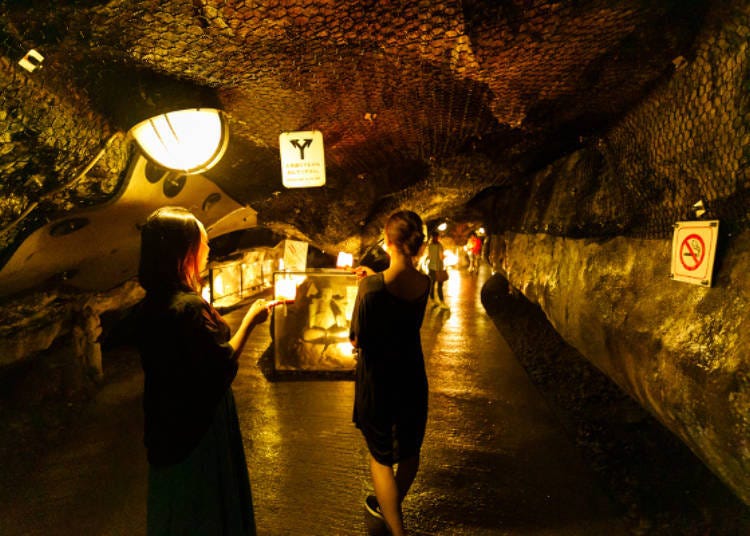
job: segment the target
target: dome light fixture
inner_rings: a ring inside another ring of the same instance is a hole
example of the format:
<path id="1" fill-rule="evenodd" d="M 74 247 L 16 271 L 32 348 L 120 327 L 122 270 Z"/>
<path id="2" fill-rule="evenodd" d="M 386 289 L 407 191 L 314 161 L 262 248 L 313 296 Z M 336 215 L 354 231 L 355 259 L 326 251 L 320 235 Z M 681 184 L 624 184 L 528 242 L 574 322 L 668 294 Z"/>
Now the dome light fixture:
<path id="1" fill-rule="evenodd" d="M 211 108 L 193 108 L 168 112 L 145 120 L 135 125 L 130 132 L 140 148 L 147 158 L 163 168 L 182 172 L 188 175 L 202 173 L 214 166 L 221 158 L 225 152 L 228 144 L 228 127 L 220 110 Z"/>

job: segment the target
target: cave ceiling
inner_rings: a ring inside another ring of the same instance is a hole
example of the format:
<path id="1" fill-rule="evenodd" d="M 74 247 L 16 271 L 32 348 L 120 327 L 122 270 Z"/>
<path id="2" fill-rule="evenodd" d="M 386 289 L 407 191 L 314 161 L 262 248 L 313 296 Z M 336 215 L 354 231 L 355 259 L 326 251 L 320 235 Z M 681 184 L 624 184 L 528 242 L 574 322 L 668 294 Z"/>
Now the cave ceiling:
<path id="1" fill-rule="evenodd" d="M 258 223 L 288 235 L 302 236 L 323 248 L 379 228 L 383 215 L 396 208 L 413 208 L 429 220 L 443 217 L 482 221 L 474 200 L 519 180 L 589 142 L 637 103 L 689 56 L 705 1 L 419 1 L 412 2 L 268 0 L 248 1 L 25 0 L 0 2 L 0 120 L 3 138 L 0 153 L 0 220 L 3 250 L 11 250 L 38 226 L 62 216 L 110 202 L 120 191 L 135 147 L 125 134 L 140 114 L 156 113 L 160 106 L 216 106 L 223 110 L 230 127 L 230 145 L 222 161 L 205 175 L 239 203 L 257 211 Z M 321 130 L 325 140 L 327 181 L 323 188 L 287 189 L 282 185 L 279 152 L 279 133 L 300 130 Z M 45 56 L 40 68 L 30 73 L 18 67 L 18 59 L 33 48 Z"/>

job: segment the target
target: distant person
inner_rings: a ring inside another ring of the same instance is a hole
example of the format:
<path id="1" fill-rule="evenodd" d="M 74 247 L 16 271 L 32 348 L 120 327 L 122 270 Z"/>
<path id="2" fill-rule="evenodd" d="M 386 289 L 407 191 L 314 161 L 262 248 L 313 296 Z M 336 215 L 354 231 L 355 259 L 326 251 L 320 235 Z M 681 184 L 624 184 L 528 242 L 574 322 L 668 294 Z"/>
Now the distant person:
<path id="1" fill-rule="evenodd" d="M 471 232 L 469 238 L 465 247 L 469 261 L 468 271 L 471 273 L 478 273 L 479 262 L 481 258 L 482 241 L 475 232 Z"/>
<path id="2" fill-rule="evenodd" d="M 209 250 L 206 232 L 200 221 L 188 210 L 177 207 L 163 207 L 152 213 L 142 228 L 139 281 L 147 293 L 136 309 L 138 321 L 137 343 L 144 372 L 144 440 L 149 464 L 147 510 L 147 531 L 148 535 L 208 534 L 256 535 L 256 531 L 249 478 L 231 384 L 238 370 L 238 360 L 248 336 L 254 327 L 267 319 L 272 304 L 260 298 L 249 307 L 234 335 L 222 317 L 201 295 L 201 274 L 206 268 Z"/>
<path id="3" fill-rule="evenodd" d="M 405 535 L 401 505 L 417 473 L 426 425 L 428 405 L 428 387 L 420 336 L 420 332 L 430 288 L 430 279 L 415 268 L 415 259 L 421 252 L 424 240 L 421 217 L 410 211 L 399 211 L 390 216 L 385 226 L 385 246 L 390 256 L 390 264 L 386 270 L 361 278 L 351 320 L 350 338 L 358 353 L 356 372 L 353 421 L 365 438 L 370 455 L 370 467 L 375 494 L 367 497 L 366 507 L 374 516 L 382 515 L 393 536 Z"/>
<path id="4" fill-rule="evenodd" d="M 430 280 L 430 299 L 434 300 L 437 296 L 437 304 L 444 308 L 448 307 L 445 303 L 444 298 L 443 285 L 446 279 L 443 278 L 447 275 L 444 263 L 445 254 L 443 246 L 439 240 L 439 234 L 436 230 L 431 233 L 431 239 L 427 248 L 428 266 L 428 273 Z"/>

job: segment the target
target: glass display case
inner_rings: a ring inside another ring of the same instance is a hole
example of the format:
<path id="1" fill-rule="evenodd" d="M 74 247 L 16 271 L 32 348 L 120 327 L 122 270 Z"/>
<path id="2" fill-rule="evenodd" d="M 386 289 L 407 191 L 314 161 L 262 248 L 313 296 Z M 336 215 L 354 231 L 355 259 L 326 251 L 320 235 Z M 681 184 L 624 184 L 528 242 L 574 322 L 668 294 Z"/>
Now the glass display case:
<path id="1" fill-rule="evenodd" d="M 273 309 L 272 326 L 271 330 L 274 343 L 274 363 L 276 370 L 335 371 L 353 371 L 355 367 L 355 355 L 349 339 L 350 320 L 358 288 L 357 276 L 346 270 L 310 270 L 302 272 L 274 272 L 274 299 L 294 300 L 292 304 L 278 306 Z"/>
<path id="2" fill-rule="evenodd" d="M 265 248 L 258 248 L 240 252 L 229 259 L 214 261 L 210 262 L 207 282 L 202 293 L 205 299 L 218 308 L 226 308 L 231 307 L 271 286 L 273 272 L 279 268 L 280 250 Z"/>

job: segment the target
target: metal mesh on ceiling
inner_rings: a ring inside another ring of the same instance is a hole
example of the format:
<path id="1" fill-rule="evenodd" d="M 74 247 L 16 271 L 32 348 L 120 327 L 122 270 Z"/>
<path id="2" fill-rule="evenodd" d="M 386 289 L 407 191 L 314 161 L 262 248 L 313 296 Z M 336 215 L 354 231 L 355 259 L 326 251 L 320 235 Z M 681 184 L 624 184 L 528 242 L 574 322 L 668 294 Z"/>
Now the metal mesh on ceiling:
<path id="1" fill-rule="evenodd" d="M 61 211 L 100 202 L 116 190 L 131 149 L 117 134 L 130 126 L 118 119 L 116 103 L 135 108 L 196 88 L 215 97 L 230 118 L 233 131 L 258 156 L 225 168 L 215 179 L 229 191 L 277 218 L 324 233 L 339 229 L 352 212 L 365 219 L 378 207 L 408 202 L 427 211 L 460 205 L 488 187 L 521 183 L 532 173 L 581 146 L 600 152 L 605 165 L 589 170 L 612 185 L 607 202 L 588 209 L 584 200 L 572 223 L 550 214 L 512 224 L 521 231 L 575 228 L 584 234 L 627 233 L 643 236 L 665 236 L 695 196 L 707 196 L 717 214 L 745 225 L 744 133 L 747 102 L 738 92 L 747 68 L 740 46 L 747 41 L 747 8 L 741 6 L 714 14 L 722 44 L 706 44 L 670 92 L 627 119 L 607 136 L 601 134 L 674 70 L 671 61 L 692 45 L 706 2 L 512 1 L 329 2 L 317 1 L 102 1 L 5 3 L 1 17 L 0 120 L 6 133 L 0 160 L 0 220 L 27 226 Z M 324 131 L 331 181 L 327 191 L 270 198 L 258 185 L 279 182 L 278 166 L 257 166 L 257 158 L 275 153 L 280 131 L 314 129 Z M 14 56 L 34 45 L 46 53 L 44 68 L 32 76 L 18 70 Z M 103 147 L 107 150 L 85 178 L 76 179 Z M 629 213 L 629 224 L 607 225 L 607 218 Z M 730 61 L 713 71 L 717 54 Z M 602 148 L 590 140 L 597 137 L 608 142 Z"/>

